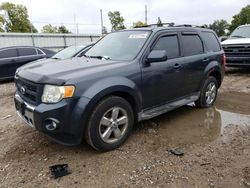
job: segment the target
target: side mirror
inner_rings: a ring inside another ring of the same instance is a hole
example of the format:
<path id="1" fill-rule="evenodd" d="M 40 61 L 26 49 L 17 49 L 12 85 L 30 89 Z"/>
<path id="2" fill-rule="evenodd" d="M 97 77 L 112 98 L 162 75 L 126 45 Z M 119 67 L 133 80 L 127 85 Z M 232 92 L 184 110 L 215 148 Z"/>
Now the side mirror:
<path id="1" fill-rule="evenodd" d="M 220 37 L 220 41 L 222 42 L 228 39 L 229 38 L 225 36 L 221 36 L 223 37 Z"/>
<path id="2" fill-rule="evenodd" d="M 152 50 L 146 59 L 146 62 L 151 63 L 165 61 L 167 60 L 167 52 L 164 50 Z"/>

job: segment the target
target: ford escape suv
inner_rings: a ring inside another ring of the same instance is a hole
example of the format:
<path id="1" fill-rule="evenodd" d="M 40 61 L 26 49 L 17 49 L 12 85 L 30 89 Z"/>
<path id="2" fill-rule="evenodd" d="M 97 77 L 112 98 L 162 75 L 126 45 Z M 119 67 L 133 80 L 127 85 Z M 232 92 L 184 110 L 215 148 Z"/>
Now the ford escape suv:
<path id="1" fill-rule="evenodd" d="M 26 65 L 18 69 L 15 76 L 15 82 L 17 90 L 15 94 L 15 104 L 17 112 L 22 119 L 28 124 L 57 142 L 68 145 L 80 144 L 84 138 L 95 150 L 106 151 L 114 149 L 122 145 L 128 137 L 136 122 L 149 119 L 184 105 L 194 102 L 197 107 L 211 107 L 215 101 L 218 89 L 222 82 L 224 74 L 225 57 L 224 52 L 215 33 L 207 29 L 187 27 L 165 27 L 151 28 L 147 27 L 115 32 L 107 35 L 99 41 L 81 58 L 49 62 Z"/>

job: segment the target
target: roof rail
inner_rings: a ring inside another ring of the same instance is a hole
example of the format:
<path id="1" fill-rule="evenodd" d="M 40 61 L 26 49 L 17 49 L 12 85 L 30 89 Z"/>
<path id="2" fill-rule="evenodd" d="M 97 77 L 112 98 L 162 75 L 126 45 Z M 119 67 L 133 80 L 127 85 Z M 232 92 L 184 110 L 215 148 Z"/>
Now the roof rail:
<path id="1" fill-rule="evenodd" d="M 158 24 L 150 24 L 142 26 L 135 26 L 134 28 L 148 27 L 161 27 L 165 26 L 169 27 L 173 27 L 175 25 L 172 21 L 172 23 L 161 23 L 160 25 Z"/>
<path id="2" fill-rule="evenodd" d="M 149 27 L 160 27 L 166 26 L 169 27 L 197 27 L 195 28 L 199 27 L 202 28 L 204 27 L 190 24 L 186 24 L 174 25 L 176 24 L 172 22 L 170 23 L 161 23 L 160 26 L 158 25 L 160 24 L 150 24 L 143 26 L 137 26 L 133 28 Z"/>

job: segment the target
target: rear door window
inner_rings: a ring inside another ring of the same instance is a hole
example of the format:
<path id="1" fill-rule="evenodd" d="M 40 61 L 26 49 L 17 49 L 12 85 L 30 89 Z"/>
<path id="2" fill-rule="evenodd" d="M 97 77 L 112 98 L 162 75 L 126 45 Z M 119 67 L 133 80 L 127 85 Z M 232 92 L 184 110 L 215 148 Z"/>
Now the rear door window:
<path id="1" fill-rule="evenodd" d="M 166 35 L 168 36 L 164 36 L 160 38 L 154 47 L 153 50 L 165 50 L 167 53 L 168 59 L 171 59 L 176 58 L 180 56 L 179 48 L 179 44 L 177 35 Z"/>
<path id="2" fill-rule="evenodd" d="M 184 54 L 185 56 L 189 56 L 201 54 L 205 51 L 204 50 L 202 42 L 198 34 L 182 34 L 182 38 Z"/>
<path id="3" fill-rule="evenodd" d="M 26 56 L 37 55 L 37 53 L 35 49 L 33 48 L 18 48 L 19 56 Z"/>
<path id="4" fill-rule="evenodd" d="M 39 49 L 37 49 L 37 51 L 39 55 L 43 55 L 43 52 Z"/>
<path id="5" fill-rule="evenodd" d="M 0 53 L 0 58 L 10 58 L 17 57 L 18 56 L 16 48 L 12 48 L 14 49 L 9 49 L 1 50 Z"/>
<path id="6" fill-rule="evenodd" d="M 202 35 L 201 33 L 204 42 L 205 42 L 206 45 L 209 51 L 216 52 L 220 51 L 221 49 L 219 42 L 217 38 L 214 33 L 210 32 L 202 32 Z"/>

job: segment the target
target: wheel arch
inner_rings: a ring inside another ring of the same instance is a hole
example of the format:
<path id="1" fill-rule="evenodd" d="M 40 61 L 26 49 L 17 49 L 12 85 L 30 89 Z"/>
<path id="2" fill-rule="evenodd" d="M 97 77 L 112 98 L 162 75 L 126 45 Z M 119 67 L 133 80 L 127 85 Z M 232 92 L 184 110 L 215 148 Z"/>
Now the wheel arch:
<path id="1" fill-rule="evenodd" d="M 214 78 L 216 79 L 218 83 L 218 87 L 222 86 L 221 85 L 223 76 L 221 72 L 221 67 L 220 63 L 216 61 L 213 61 L 209 63 L 205 69 L 204 73 L 204 77 L 205 76 L 201 85 L 202 88 L 202 85 L 206 79 L 210 76 L 216 77 Z"/>

